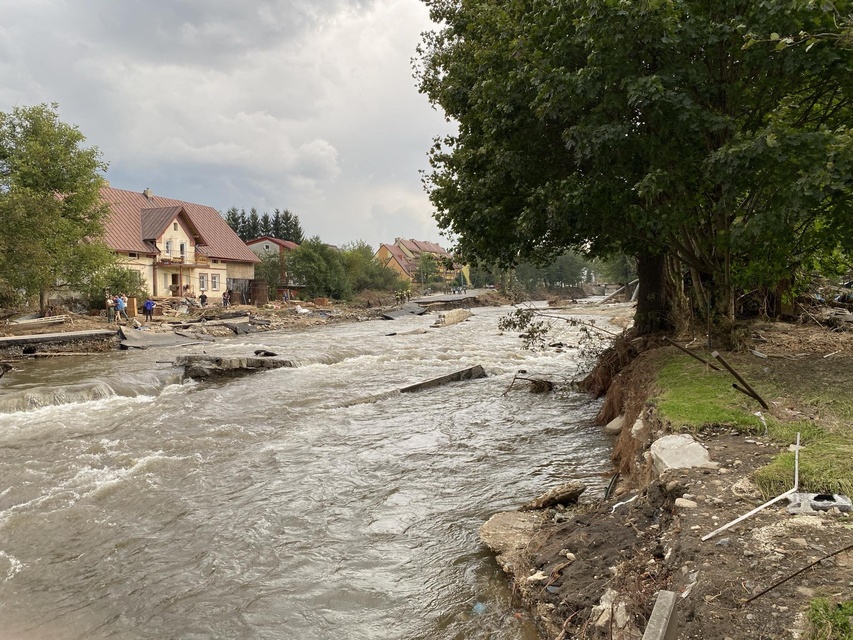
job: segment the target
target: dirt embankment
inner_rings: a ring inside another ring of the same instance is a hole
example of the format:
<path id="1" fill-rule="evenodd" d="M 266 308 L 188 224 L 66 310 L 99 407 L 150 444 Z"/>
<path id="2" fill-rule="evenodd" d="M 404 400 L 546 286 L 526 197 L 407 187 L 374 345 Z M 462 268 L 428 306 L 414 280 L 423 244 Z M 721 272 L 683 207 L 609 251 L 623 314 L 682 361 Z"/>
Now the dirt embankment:
<path id="1" fill-rule="evenodd" d="M 772 442 L 766 435 L 747 436 L 729 427 L 709 427 L 694 436 L 710 453 L 711 466 L 656 472 L 648 452 L 651 442 L 673 431 L 650 402 L 659 365 L 654 342 L 644 341 L 620 345 L 604 360 L 593 390 L 609 389 L 600 417 L 602 424 L 619 414 L 625 417 L 624 427 L 614 441 L 614 464 L 620 475 L 610 497 L 589 496 L 582 505 L 554 507 L 536 512 L 499 514 L 483 528 L 483 537 L 531 610 L 543 638 L 563 640 L 570 638 L 640 639 L 660 589 L 677 593 L 676 617 L 679 639 L 806 638 L 806 611 L 812 598 L 826 597 L 835 602 L 853 601 L 853 551 L 842 552 L 791 578 L 796 571 L 853 542 L 853 518 L 837 510 L 794 516 L 787 513 L 785 499 L 704 542 L 700 538 L 766 502 L 752 480 L 752 473 L 788 447 L 788 443 Z M 833 375 L 853 371 L 853 333 L 840 336 L 785 325 L 760 327 L 763 351 L 781 358 L 787 376 Z M 794 408 L 788 399 L 772 398 L 773 412 L 808 415 L 808 407 Z M 796 361 L 791 354 L 821 354 Z"/>

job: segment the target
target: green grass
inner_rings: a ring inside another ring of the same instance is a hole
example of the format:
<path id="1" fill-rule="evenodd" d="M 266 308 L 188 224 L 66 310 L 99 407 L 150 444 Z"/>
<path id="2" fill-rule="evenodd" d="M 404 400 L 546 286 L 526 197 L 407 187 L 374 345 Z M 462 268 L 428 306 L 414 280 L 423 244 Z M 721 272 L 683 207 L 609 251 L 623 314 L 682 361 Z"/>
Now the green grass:
<path id="1" fill-rule="evenodd" d="M 804 413 L 815 416 L 819 422 L 807 419 L 783 420 L 762 411 L 765 423 L 755 414 L 761 409 L 757 402 L 732 388 L 733 378 L 726 372 L 713 371 L 688 356 L 676 352 L 666 354 L 656 378 L 658 393 L 651 401 L 658 407 L 661 417 L 671 423 L 673 429 L 699 432 L 709 427 L 727 426 L 747 435 L 765 436 L 782 445 L 795 443 L 797 433 L 801 433 L 800 490 L 817 493 L 837 493 L 853 495 L 853 444 L 848 425 L 853 419 L 853 402 L 847 374 L 817 377 L 812 371 L 799 372 L 792 368 L 796 363 L 772 363 L 747 359 L 727 358 L 767 401 L 784 397 L 786 406 L 792 404 L 803 409 Z M 793 488 L 794 453 L 783 453 L 755 473 L 755 481 L 765 496 L 771 497 Z"/>
<path id="2" fill-rule="evenodd" d="M 835 604 L 824 598 L 819 598 L 812 601 L 808 612 L 808 617 L 811 627 L 807 636 L 808 640 L 850 640 L 853 636 L 853 601 L 842 602 Z"/>
<path id="3" fill-rule="evenodd" d="M 755 412 L 760 409 L 759 405 L 731 387 L 732 377 L 708 369 L 700 363 L 683 354 L 672 354 L 663 365 L 657 376 L 657 387 L 660 392 L 653 400 L 664 419 L 669 420 L 675 430 L 699 431 L 710 426 L 728 426 L 744 433 L 763 433 L 764 427 Z"/>

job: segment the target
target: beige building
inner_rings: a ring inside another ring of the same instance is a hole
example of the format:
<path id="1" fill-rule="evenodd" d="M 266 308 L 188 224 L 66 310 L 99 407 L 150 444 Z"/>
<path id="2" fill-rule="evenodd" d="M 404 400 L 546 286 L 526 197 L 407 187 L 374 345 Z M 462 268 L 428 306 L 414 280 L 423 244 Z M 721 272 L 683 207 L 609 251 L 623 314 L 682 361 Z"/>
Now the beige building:
<path id="1" fill-rule="evenodd" d="M 242 302 L 241 297 L 248 296 L 255 265 L 260 260 L 239 238 L 213 207 L 152 195 L 150 191 L 136 192 L 104 187 L 100 196 L 110 207 L 111 213 L 106 222 L 106 242 L 117 254 L 122 265 L 137 271 L 144 280 L 150 293 L 155 296 L 199 295 L 203 292 L 212 299 L 226 291 L 230 291 L 234 302 Z"/>

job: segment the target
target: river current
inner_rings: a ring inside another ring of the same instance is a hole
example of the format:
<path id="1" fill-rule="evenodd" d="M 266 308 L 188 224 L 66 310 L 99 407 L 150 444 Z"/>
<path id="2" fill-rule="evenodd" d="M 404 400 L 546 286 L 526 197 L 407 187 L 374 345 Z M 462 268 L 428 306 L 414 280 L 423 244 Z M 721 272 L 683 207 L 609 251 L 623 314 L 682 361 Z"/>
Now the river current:
<path id="1" fill-rule="evenodd" d="M 478 537 L 478 527 L 497 511 L 514 509 L 554 485 L 577 478 L 599 495 L 609 466 L 610 440 L 591 424 L 598 404 L 569 391 L 531 395 L 523 385 L 504 394 L 518 370 L 564 383 L 577 371 L 576 350 L 527 352 L 516 335 L 499 333 L 496 323 L 508 308 L 477 308 L 469 321 L 422 334 L 399 335 L 429 325 L 434 316 L 334 325 L 301 331 L 260 333 L 204 345 L 23 362 L 0 381 L 0 636 L 3 640 L 277 638 L 285 639 L 478 638 L 529 640 L 536 637 L 532 623 L 514 607 L 504 576 Z M 269 349 L 299 365 L 220 383 L 184 383 L 168 361 L 180 352 L 249 355 L 256 349 Z M 400 395 L 396 389 L 480 363 L 489 377 Z M 552 340 L 575 343 L 578 335 L 567 323 L 555 323 Z"/>

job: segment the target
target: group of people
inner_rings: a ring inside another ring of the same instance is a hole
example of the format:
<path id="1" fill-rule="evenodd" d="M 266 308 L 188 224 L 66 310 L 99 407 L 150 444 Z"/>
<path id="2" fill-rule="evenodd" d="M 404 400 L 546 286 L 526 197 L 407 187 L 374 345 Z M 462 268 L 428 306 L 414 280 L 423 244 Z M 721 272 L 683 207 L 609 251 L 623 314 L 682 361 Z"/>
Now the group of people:
<path id="1" fill-rule="evenodd" d="M 127 296 L 122 293 L 114 296 L 107 294 L 106 299 L 107 318 L 109 323 L 121 320 L 122 316 L 127 322 L 129 318 L 127 311 Z"/>
<path id="2" fill-rule="evenodd" d="M 129 321 L 129 316 L 127 311 L 128 297 L 123 293 L 116 295 L 107 294 L 105 302 L 108 324 L 122 320 Z M 157 303 L 149 296 L 142 305 L 142 308 L 145 322 L 149 322 L 153 321 L 153 313 Z M 226 308 L 230 306 L 230 294 L 226 290 L 222 295 L 222 306 Z M 208 297 L 203 291 L 199 298 L 202 307 L 207 307 Z"/>

